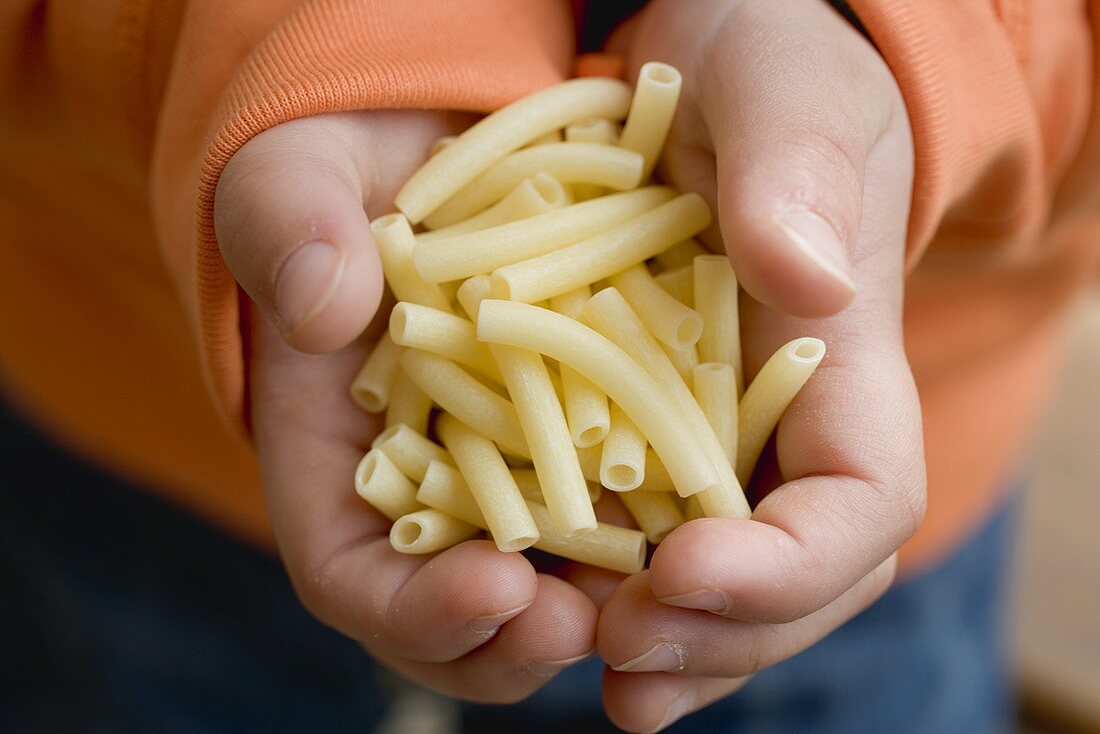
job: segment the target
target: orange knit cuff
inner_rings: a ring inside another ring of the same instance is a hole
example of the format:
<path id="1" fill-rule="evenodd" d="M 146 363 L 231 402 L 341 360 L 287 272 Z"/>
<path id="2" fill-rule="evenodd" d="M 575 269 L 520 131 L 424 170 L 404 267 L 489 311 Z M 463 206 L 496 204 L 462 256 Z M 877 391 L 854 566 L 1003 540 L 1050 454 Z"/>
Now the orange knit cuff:
<path id="1" fill-rule="evenodd" d="M 904 96 L 913 133 L 915 152 L 915 176 L 908 240 L 908 266 L 912 269 L 935 236 L 939 246 L 981 251 L 1032 240 L 1047 215 L 1041 139 L 1020 56 L 1022 29 L 1014 22 L 1007 27 L 990 2 L 959 3 L 954 0 L 848 0 L 890 67 Z"/>

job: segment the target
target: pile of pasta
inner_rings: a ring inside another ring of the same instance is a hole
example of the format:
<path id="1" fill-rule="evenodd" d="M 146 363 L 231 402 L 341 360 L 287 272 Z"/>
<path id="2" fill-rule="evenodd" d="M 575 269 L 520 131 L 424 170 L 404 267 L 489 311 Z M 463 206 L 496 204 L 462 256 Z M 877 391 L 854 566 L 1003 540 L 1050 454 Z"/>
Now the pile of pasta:
<path id="1" fill-rule="evenodd" d="M 388 329 L 351 384 L 351 395 L 367 412 L 385 412 L 385 427 L 357 468 L 354 487 L 364 499 L 393 521 L 390 542 L 401 553 L 434 553 L 487 531 L 501 552 L 532 548 L 628 574 L 643 569 L 647 548 L 684 522 L 697 517 L 750 517 L 742 487 L 781 415 L 825 355 L 821 340 L 798 338 L 779 349 L 743 391 L 736 279 L 726 256 L 712 255 L 693 239 L 711 224 L 711 214 L 701 196 L 649 183 L 676 110 L 682 76 L 665 63 L 643 65 L 635 92 L 617 79 L 574 79 L 533 94 L 489 115 L 456 138 L 441 140 L 395 198 L 399 211 L 371 223 L 387 282 L 397 300 Z M 598 522 L 593 505 L 604 489 L 615 492 L 639 529 Z"/>

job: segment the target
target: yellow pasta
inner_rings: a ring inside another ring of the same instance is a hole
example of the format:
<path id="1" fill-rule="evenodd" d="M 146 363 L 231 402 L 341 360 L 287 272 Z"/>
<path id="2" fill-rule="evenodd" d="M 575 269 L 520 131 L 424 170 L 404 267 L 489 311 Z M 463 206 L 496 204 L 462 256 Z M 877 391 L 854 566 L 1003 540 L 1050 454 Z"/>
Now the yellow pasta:
<path id="1" fill-rule="evenodd" d="M 697 350 L 695 346 L 691 346 L 683 349 L 676 349 L 666 344 L 660 344 L 661 347 L 688 388 L 692 387 L 694 376 L 694 369 L 698 366 L 699 362 Z"/>
<path id="2" fill-rule="evenodd" d="M 646 439 L 618 405 L 611 404 L 611 427 L 601 449 L 600 481 L 603 486 L 617 492 L 628 492 L 640 486 L 644 478 L 647 444 Z"/>
<path id="3" fill-rule="evenodd" d="M 692 238 L 676 244 L 655 256 L 656 263 L 667 271 L 692 264 L 695 257 L 712 253 Z"/>
<path id="4" fill-rule="evenodd" d="M 428 352 L 442 356 L 474 369 L 498 382 L 503 381 L 500 371 L 485 345 L 476 340 L 476 329 L 471 321 L 449 313 L 412 303 L 398 303 L 391 313 L 389 324 L 389 335 L 395 344 Z"/>
<path id="5" fill-rule="evenodd" d="M 643 264 L 637 264 L 611 276 L 608 280 L 613 287 L 617 288 L 651 333 L 661 342 L 680 351 L 695 346 L 704 330 L 703 319 L 699 313 L 669 295 L 655 280 Z"/>
<path id="6" fill-rule="evenodd" d="M 674 193 L 666 187 L 651 186 L 633 191 L 610 195 L 518 221 L 482 230 L 474 234 L 456 236 L 437 241 L 421 241 L 415 249 L 413 257 L 418 274 L 428 282 L 442 282 L 490 272 L 502 266 L 539 256 L 584 240 L 628 221 L 672 199 Z"/>
<path id="7" fill-rule="evenodd" d="M 401 357 L 402 368 L 414 383 L 443 409 L 499 445 L 502 450 L 526 458 L 530 455 L 514 405 L 478 381 L 453 361 L 437 355 L 414 349 L 407 349 Z"/>
<path id="8" fill-rule="evenodd" d="M 527 146 L 530 147 L 555 143 L 562 142 L 563 138 L 563 134 L 561 130 L 553 130 L 531 141 Z"/>
<path id="9" fill-rule="evenodd" d="M 540 172 L 548 174 L 564 184 L 585 183 L 601 185 L 619 191 L 635 188 L 640 184 L 643 160 L 639 154 L 613 146 L 588 143 L 558 143 L 523 149 L 511 154 L 483 173 L 425 219 L 425 225 L 433 229 L 451 225 L 479 212 L 500 199 L 523 180 Z"/>
<path id="10" fill-rule="evenodd" d="M 606 395 L 588 379 L 567 365 L 561 365 L 561 377 L 565 414 L 574 445 L 580 448 L 595 446 L 605 439 L 610 428 L 610 412 Z M 577 289 L 551 298 L 551 308 L 557 312 L 574 319 L 578 318 L 592 291 L 587 285 Z"/>
<path id="11" fill-rule="evenodd" d="M 612 145 L 617 144 L 619 135 L 616 125 L 607 119 L 594 118 L 592 119 L 579 121 L 567 127 L 564 132 L 565 140 L 569 142 L 585 142 Z M 574 188 L 574 195 L 577 201 L 583 201 L 603 195 L 606 191 L 603 187 L 583 184 L 576 184 Z"/>
<path id="12" fill-rule="evenodd" d="M 819 365 L 825 354 L 825 345 L 820 339 L 804 337 L 790 341 L 779 349 L 763 366 L 745 392 L 739 407 L 739 432 L 737 454 L 737 475 L 747 481 L 750 477 L 765 443 L 789 405 Z"/>
<path id="13" fill-rule="evenodd" d="M 666 469 L 652 448 L 646 448 L 645 471 L 642 483 L 634 491 L 675 492 L 676 489 Z M 576 450 L 585 477 L 591 483 L 599 483 L 602 448 L 598 446 Z"/>
<path id="14" fill-rule="evenodd" d="M 435 509 L 427 508 L 397 518 L 391 528 L 389 537 L 392 546 L 396 551 L 407 554 L 427 554 L 444 550 L 479 534 L 479 528 Z"/>
<path id="15" fill-rule="evenodd" d="M 372 449 L 363 458 L 357 467 L 354 479 L 355 488 L 360 497 L 369 503 L 390 520 L 395 520 L 399 517 L 424 508 L 416 499 L 417 486 L 405 476 L 381 449 Z"/>
<path id="16" fill-rule="evenodd" d="M 687 521 L 708 517 L 702 507 L 698 496 L 692 496 L 685 500 L 684 514 Z"/>
<path id="17" fill-rule="evenodd" d="M 415 482 L 422 481 L 426 470 L 431 460 L 454 466 L 453 460 L 445 449 L 432 441 L 422 434 L 403 424 L 398 424 L 387 428 L 377 436 L 371 444 L 372 448 L 382 452 L 406 477 Z"/>
<path id="18" fill-rule="evenodd" d="M 642 483 L 635 491 L 675 492 L 676 489 L 665 467 L 652 449 L 648 449 L 646 454 L 645 475 Z"/>
<path id="19" fill-rule="evenodd" d="M 503 198 L 495 204 L 474 216 L 450 226 L 416 235 L 417 244 L 450 238 L 524 219 L 561 208 L 571 203 L 569 194 L 558 180 L 544 173 L 538 173 L 530 178 L 524 180 Z"/>
<path id="20" fill-rule="evenodd" d="M 354 378 L 350 387 L 350 394 L 353 400 L 365 410 L 372 413 L 380 412 L 386 408 L 399 372 L 399 360 L 402 349 L 391 340 L 388 334 L 383 334 Z"/>
<path id="21" fill-rule="evenodd" d="M 387 282 L 398 300 L 421 304 L 447 312 L 452 312 L 450 303 L 438 285 L 426 282 L 418 275 L 412 259 L 416 241 L 407 219 L 399 214 L 391 214 L 379 218 L 370 223 Z"/>
<path id="22" fill-rule="evenodd" d="M 702 315 L 705 325 L 698 346 L 700 359 L 704 362 L 720 362 L 729 364 L 734 368 L 738 396 L 743 392 L 738 304 L 738 285 L 728 258 L 722 255 L 704 255 L 696 258 L 693 265 L 694 281 L 694 297 L 697 311 Z"/>
<path id="23" fill-rule="evenodd" d="M 533 545 L 536 549 L 579 562 L 628 574 L 639 572 L 645 564 L 646 539 L 643 532 L 619 527 L 605 523 L 598 523 L 595 530 L 569 539 L 557 533 L 546 509 L 537 503 L 528 503 L 528 508 L 540 533 L 539 540 Z M 438 509 L 479 527 L 487 528 L 487 524 L 462 476 L 454 469 L 443 464 L 433 463 L 418 490 L 417 498 L 422 504 Z"/>
<path id="24" fill-rule="evenodd" d="M 589 299 L 583 314 L 584 321 L 617 345 L 656 380 L 660 390 L 668 397 L 679 413 L 687 430 L 687 439 L 693 438 L 721 479 L 706 490 L 711 508 L 726 513 L 720 516 L 748 517 L 751 512 L 736 477 L 713 431 L 691 393 L 663 351 L 616 289 L 608 288 Z M 695 493 L 684 491 L 679 481 L 674 482 L 682 496 Z M 676 475 L 665 460 L 674 480 Z M 706 508 L 708 500 L 701 498 Z"/>
<path id="25" fill-rule="evenodd" d="M 565 140 L 569 142 L 587 142 L 613 145 L 618 143 L 619 137 L 619 130 L 615 123 L 607 119 L 599 118 L 591 118 L 576 122 L 566 127 L 564 133 Z"/>
<path id="26" fill-rule="evenodd" d="M 641 153 L 646 159 L 645 176 L 647 179 L 657 162 L 668 135 L 681 89 L 682 79 L 680 72 L 672 66 L 658 62 L 648 62 L 641 67 L 631 106 L 624 126 L 620 141 L 621 146 Z"/>
<path id="27" fill-rule="evenodd" d="M 462 422 L 444 413 L 437 421 L 436 430 L 453 458 L 474 498 L 498 549 L 504 552 L 521 550 L 534 544 L 539 538 L 539 532 L 524 500 L 498 449 L 490 440 Z"/>
<path id="28" fill-rule="evenodd" d="M 610 340 L 584 325 L 555 313 L 526 304 L 496 300 L 486 300 L 481 303 L 478 318 L 478 340 L 529 349 L 540 352 L 574 368 L 602 389 L 634 421 L 662 460 L 679 491 L 686 496 L 719 485 L 723 482 L 714 463 L 700 444 L 686 439 L 681 422 L 674 419 L 681 412 L 649 373 Z"/>
<path id="29" fill-rule="evenodd" d="M 658 544 L 674 529 L 685 522 L 685 517 L 677 505 L 673 495 L 666 493 L 630 491 L 617 495 L 640 528 L 645 534 L 650 543 Z"/>
<path id="30" fill-rule="evenodd" d="M 693 265 L 689 264 L 665 271 L 656 275 L 655 280 L 667 293 L 690 308 L 694 308 L 694 280 Z"/>
<path id="31" fill-rule="evenodd" d="M 696 400 L 714 431 L 728 461 L 735 466 L 737 448 L 738 414 L 735 375 L 732 367 L 728 364 L 713 362 L 707 362 L 696 367 L 694 372 L 693 389 Z"/>
<path id="32" fill-rule="evenodd" d="M 396 206 L 414 222 L 418 222 L 491 166 L 509 153 L 553 130 L 561 129 L 578 120 L 594 117 L 621 119 L 629 108 L 631 93 L 628 86 L 616 80 L 597 78 L 571 80 L 542 90 L 510 104 L 478 122 L 433 157 L 412 175 L 395 197 Z"/>
<path id="33" fill-rule="evenodd" d="M 500 368 L 520 422 L 541 485 L 543 499 L 558 531 L 567 537 L 595 530 L 596 518 L 589 496 L 587 485 L 580 468 L 562 409 L 541 356 L 536 352 L 503 345 L 491 345 L 492 352 Z"/>
<path id="34" fill-rule="evenodd" d="M 681 195 L 613 229 L 567 247 L 533 259 L 505 266 L 494 271 L 490 277 L 495 297 L 531 303 L 562 293 L 610 276 L 630 266 L 643 261 L 664 249 L 671 243 L 701 231 L 710 223 L 710 211 L 700 196 L 691 193 Z"/>
<path id="35" fill-rule="evenodd" d="M 459 288 L 456 295 L 458 302 L 473 322 L 477 320 L 480 303 L 491 296 L 491 283 L 488 275 L 479 275 L 467 279 Z"/>
<path id="36" fill-rule="evenodd" d="M 422 434 L 426 434 L 432 406 L 432 400 L 412 382 L 404 372 L 399 370 L 385 413 L 385 427 L 403 424 Z"/>

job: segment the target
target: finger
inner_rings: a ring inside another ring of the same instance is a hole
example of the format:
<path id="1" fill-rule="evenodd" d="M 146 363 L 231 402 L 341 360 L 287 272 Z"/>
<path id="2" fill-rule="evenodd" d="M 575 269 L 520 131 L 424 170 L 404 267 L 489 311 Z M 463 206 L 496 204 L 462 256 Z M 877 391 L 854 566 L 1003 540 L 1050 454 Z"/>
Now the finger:
<path id="1" fill-rule="evenodd" d="M 819 0 L 774 3 L 769 0 L 746 0 L 718 19 L 703 48 L 701 71 L 693 85 L 706 142 L 703 147 L 674 134 L 673 142 L 682 152 L 667 156 L 666 172 L 680 187 L 698 187 L 701 170 L 708 170 L 720 224 L 711 234 L 709 244 L 720 250 L 723 242 L 744 289 L 756 299 L 781 311 L 806 317 L 834 314 L 849 304 L 858 288 L 852 276 L 852 262 L 864 211 L 864 191 L 867 157 L 885 130 L 904 114 L 896 84 L 872 47 L 835 12 Z M 909 185 L 903 175 L 887 185 L 901 189 Z M 713 152 L 712 163 L 705 165 L 707 149 Z"/>
<path id="2" fill-rule="evenodd" d="M 362 414 L 347 398 L 346 387 L 362 357 L 362 349 L 351 348 L 326 356 L 303 355 L 288 347 L 262 318 L 254 321 L 252 376 L 254 430 L 270 517 L 288 574 L 305 606 L 319 619 L 347 635 L 410 657 L 435 660 L 456 658 L 479 645 L 506 620 L 516 615 L 535 598 L 535 572 L 520 554 L 502 554 L 485 542 L 468 542 L 430 558 L 404 555 L 393 551 L 388 542 L 388 521 L 355 495 L 350 482 L 364 449 L 358 444 L 376 432 L 375 420 Z"/>
<path id="3" fill-rule="evenodd" d="M 443 123 L 423 112 L 411 119 L 397 141 L 387 117 L 378 113 L 345 113 L 293 120 L 265 131 L 245 144 L 232 158 L 220 178 L 215 199 L 215 228 L 222 254 L 231 273 L 289 344 L 307 353 L 325 353 L 345 346 L 363 330 L 378 308 L 384 284 L 364 205 L 380 204 L 382 180 L 406 176 L 423 157 L 430 139 L 444 130 Z"/>
<path id="4" fill-rule="evenodd" d="M 740 622 L 704 612 L 676 608 L 662 603 L 654 595 L 643 572 L 625 582 L 602 610 L 598 637 L 600 654 L 609 665 L 621 672 L 669 672 L 686 676 L 739 677 L 751 674 L 788 658 L 807 648 L 869 606 L 887 590 L 894 576 L 895 562 L 893 556 L 834 601 L 817 611 L 796 621 L 783 624 Z"/>
<path id="5" fill-rule="evenodd" d="M 661 731 L 684 717 L 734 693 L 746 684 L 749 678 L 696 678 L 664 673 L 624 673 L 605 668 L 602 689 L 602 696 L 607 715 L 616 726 L 628 732 L 647 733 Z"/>
<path id="6" fill-rule="evenodd" d="M 595 648 L 596 609 L 583 593 L 556 577 L 540 574 L 538 578 L 538 592 L 531 606 L 519 616 L 505 624 L 491 641 L 461 659 L 448 663 L 428 663 L 409 661 L 382 654 L 379 658 L 398 673 L 449 696 L 481 703 L 512 703 L 526 698 L 563 670 L 589 657 Z"/>

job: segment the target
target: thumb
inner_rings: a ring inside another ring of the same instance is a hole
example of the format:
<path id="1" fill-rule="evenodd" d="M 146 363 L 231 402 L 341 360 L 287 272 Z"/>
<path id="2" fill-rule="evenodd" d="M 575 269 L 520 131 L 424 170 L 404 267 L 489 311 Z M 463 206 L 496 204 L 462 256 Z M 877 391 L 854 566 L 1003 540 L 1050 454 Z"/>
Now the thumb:
<path id="1" fill-rule="evenodd" d="M 392 121 L 375 113 L 345 113 L 294 120 L 265 131 L 248 142 L 232 158 L 220 178 L 215 199 L 215 225 L 221 253 L 231 273 L 291 347 L 310 353 L 327 353 L 345 346 L 366 328 L 379 307 L 383 290 L 381 269 L 364 205 L 385 205 L 387 182 L 376 180 L 379 170 L 400 178 L 420 162 L 433 135 L 443 134 L 443 126 L 419 120 L 406 126 L 399 140 L 375 141 L 375 137 L 394 138 Z"/>
<path id="2" fill-rule="evenodd" d="M 737 275 L 750 295 L 769 306 L 796 316 L 825 316 L 841 311 L 857 292 L 852 275 L 857 239 L 864 217 L 864 180 L 867 158 L 898 110 L 903 110 L 894 81 L 872 47 L 840 16 L 819 0 L 779 3 L 749 0 L 730 13 L 720 34 L 739 39 L 737 43 L 714 43 L 709 73 L 702 84 L 703 113 L 714 142 L 720 228 Z M 907 178 L 899 173 L 896 186 L 909 186 Z"/>

